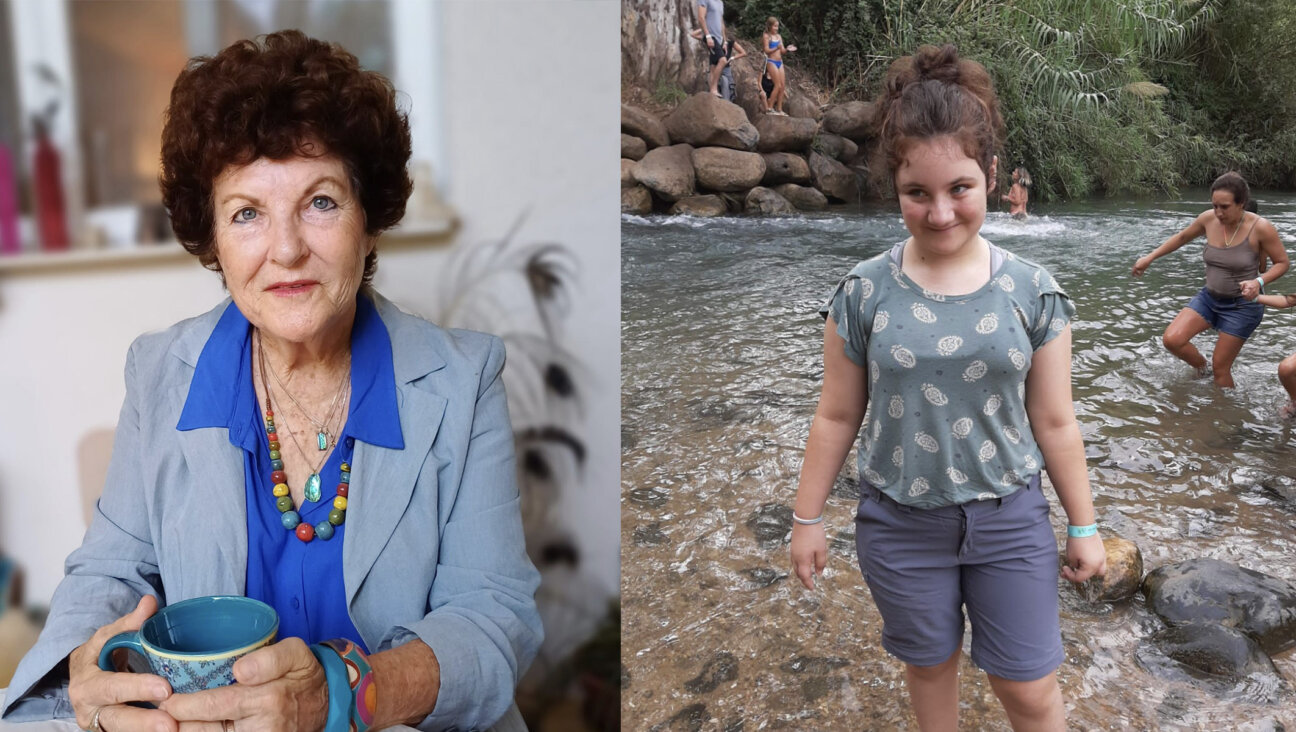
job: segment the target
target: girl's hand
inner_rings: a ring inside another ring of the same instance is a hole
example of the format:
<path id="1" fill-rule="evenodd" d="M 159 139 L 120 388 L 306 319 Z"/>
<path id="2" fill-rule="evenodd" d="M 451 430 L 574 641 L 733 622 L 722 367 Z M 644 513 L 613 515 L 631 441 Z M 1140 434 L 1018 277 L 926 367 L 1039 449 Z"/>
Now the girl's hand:
<path id="1" fill-rule="evenodd" d="M 1131 274 L 1136 277 L 1141 277 L 1152 261 L 1149 256 L 1145 255 L 1137 260 L 1132 269 Z"/>
<path id="2" fill-rule="evenodd" d="M 328 714 L 329 693 L 325 672 L 301 638 L 288 638 L 248 654 L 234 664 L 233 671 L 237 684 L 200 692 L 173 695 L 161 707 L 182 723 L 179 732 L 222 731 L 222 720 L 232 720 L 234 732 L 249 730 L 281 732 L 317 732 L 325 726 Z"/>
<path id="3" fill-rule="evenodd" d="M 786 50 L 789 52 L 795 52 L 797 49 L 797 47 L 793 45 L 791 46 L 786 46 Z"/>
<path id="4" fill-rule="evenodd" d="M 177 724 L 166 712 L 129 706 L 125 702 L 160 702 L 170 697 L 171 689 L 166 680 L 154 674 L 103 671 L 98 665 L 99 652 L 109 639 L 118 633 L 138 629 L 157 609 L 157 600 L 150 594 L 141 598 L 134 611 L 112 623 L 102 627 L 85 643 L 69 654 L 69 695 L 79 729 L 93 729 L 95 721 L 101 729 L 108 731 L 141 730 L 175 731 Z"/>
<path id="5" fill-rule="evenodd" d="M 793 524 L 790 550 L 794 572 L 806 589 L 815 589 L 814 576 L 825 568 L 827 552 L 826 537 L 823 522 L 814 525 Z"/>
<path id="6" fill-rule="evenodd" d="M 1106 554 L 1105 547 L 1099 535 L 1095 534 L 1090 536 L 1081 538 L 1068 537 L 1066 547 L 1066 564 L 1061 571 L 1063 578 L 1077 584 L 1085 581 L 1096 575 L 1105 575 L 1106 567 Z"/>

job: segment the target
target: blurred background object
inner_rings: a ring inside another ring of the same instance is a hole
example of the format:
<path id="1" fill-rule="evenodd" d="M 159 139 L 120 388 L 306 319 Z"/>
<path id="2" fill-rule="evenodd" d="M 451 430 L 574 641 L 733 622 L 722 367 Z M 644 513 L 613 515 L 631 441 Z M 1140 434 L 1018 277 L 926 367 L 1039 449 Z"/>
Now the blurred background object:
<path id="1" fill-rule="evenodd" d="M 26 574 L 25 612 L 8 614 L 39 617 L 85 529 L 83 512 L 99 493 L 124 390 L 122 375 L 127 348 L 134 336 L 206 310 L 226 296 L 217 280 L 174 243 L 156 183 L 163 110 L 176 75 L 191 55 L 213 53 L 233 40 L 289 26 L 341 43 L 364 65 L 391 76 L 412 124 L 414 189 L 403 225 L 382 236 L 375 287 L 405 308 L 448 326 L 483 329 L 504 337 L 510 351 L 505 374 L 516 435 L 529 552 L 543 574 L 539 599 L 548 637 L 518 696 L 532 729 L 617 729 L 620 669 L 606 681 L 610 645 L 619 645 L 619 223 L 612 177 L 619 77 L 615 59 L 620 6 L 614 3 L 386 0 L 0 0 L 0 145 L 10 149 L 23 252 L 0 259 L 0 344 L 24 357 L 0 362 L 0 383 L 9 386 L 0 439 L 0 552 Z M 20 124 L 51 99 L 28 78 L 38 62 L 62 78 L 66 97 L 52 121 L 49 138 L 61 157 L 71 251 L 41 255 L 34 217 L 31 131 Z M 0 660 L 16 653 L 20 642 L 0 633 Z M 0 245 L 4 244 L 4 169 L 0 164 Z"/>

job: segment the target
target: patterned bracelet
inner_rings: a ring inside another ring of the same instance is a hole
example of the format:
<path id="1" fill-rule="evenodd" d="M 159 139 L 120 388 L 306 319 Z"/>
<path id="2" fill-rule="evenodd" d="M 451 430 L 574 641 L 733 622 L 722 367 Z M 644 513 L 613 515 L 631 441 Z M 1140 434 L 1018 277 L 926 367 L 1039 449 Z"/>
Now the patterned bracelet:
<path id="1" fill-rule="evenodd" d="M 1089 525 L 1083 526 L 1068 525 L 1067 533 L 1069 538 L 1083 538 L 1097 534 L 1097 524 L 1095 523 Z"/>
<path id="2" fill-rule="evenodd" d="M 351 729 L 355 732 L 366 732 L 373 725 L 376 708 L 376 688 L 373 682 L 372 669 L 363 650 L 351 640 L 342 638 L 323 641 L 322 645 L 329 647 L 336 652 L 345 664 L 353 700 L 350 709 Z"/>

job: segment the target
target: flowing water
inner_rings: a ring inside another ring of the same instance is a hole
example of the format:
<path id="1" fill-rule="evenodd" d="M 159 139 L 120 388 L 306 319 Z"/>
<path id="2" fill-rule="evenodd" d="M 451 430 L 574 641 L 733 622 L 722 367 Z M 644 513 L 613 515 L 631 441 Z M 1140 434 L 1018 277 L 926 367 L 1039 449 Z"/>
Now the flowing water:
<path id="1" fill-rule="evenodd" d="M 628 730 L 916 730 L 904 691 L 902 666 L 880 647 L 881 622 L 853 556 L 853 453 L 826 507 L 830 552 L 828 569 L 813 593 L 789 578 L 786 536 L 804 444 L 820 388 L 823 323 L 814 311 L 852 265 L 907 236 L 894 207 L 783 218 L 622 217 L 623 720 Z M 1074 393 L 1101 530 L 1137 542 L 1148 570 L 1195 556 L 1214 557 L 1296 582 L 1296 505 L 1279 497 L 1296 483 L 1296 430 L 1278 421 L 1277 361 L 1296 350 L 1296 310 L 1271 310 L 1234 365 L 1235 390 L 1218 390 L 1164 350 L 1160 333 L 1202 284 L 1201 239 L 1154 263 L 1142 280 L 1128 275 L 1132 262 L 1208 208 L 1207 193 L 1194 192 L 1183 201 L 1095 202 L 1058 207 L 1022 223 L 992 212 L 982 232 L 988 239 L 1053 271 L 1079 310 L 1074 325 Z M 1259 676 L 1234 684 L 1194 681 L 1140 643 L 1164 624 L 1144 607 L 1141 595 L 1119 605 L 1091 607 L 1059 579 L 1066 662 L 1058 671 L 1072 729 L 1265 730 L 1296 726 L 1296 652 L 1274 658 L 1283 680 Z M 1006 719 L 981 672 L 964 660 L 961 701 L 964 730 L 1008 730 Z M 1296 197 L 1261 196 L 1261 213 L 1274 222 L 1289 250 L 1296 239 Z M 1215 339 L 1210 331 L 1194 341 L 1208 358 Z M 1054 526 L 1060 537 L 1066 518 L 1052 497 Z M 1296 292 L 1296 272 L 1269 290 Z"/>

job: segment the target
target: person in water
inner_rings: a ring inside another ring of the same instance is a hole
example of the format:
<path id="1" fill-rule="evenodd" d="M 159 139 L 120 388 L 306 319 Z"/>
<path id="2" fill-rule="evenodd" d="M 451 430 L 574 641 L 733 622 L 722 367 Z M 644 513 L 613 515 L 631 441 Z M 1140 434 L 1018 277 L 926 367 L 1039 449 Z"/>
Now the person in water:
<path id="1" fill-rule="evenodd" d="M 1165 329 L 1162 341 L 1167 350 L 1193 367 L 1200 376 L 1212 375 L 1216 386 L 1230 388 L 1234 386 L 1231 367 L 1242 347 L 1263 318 L 1264 306 L 1254 301 L 1267 285 L 1281 277 L 1289 268 L 1289 260 L 1274 226 L 1264 218 L 1244 210 L 1251 194 L 1246 180 L 1237 172 L 1227 172 L 1217 178 L 1211 186 L 1212 209 L 1197 216 L 1191 224 L 1136 261 L 1131 272 L 1134 277 L 1141 277 L 1153 261 L 1178 249 L 1201 236 L 1207 237 L 1203 255 L 1206 266 L 1206 283 Z M 1219 333 L 1209 366 L 1205 358 L 1191 342 L 1192 337 L 1212 328 Z M 1262 268 L 1265 258 L 1272 261 L 1271 267 Z"/>
<path id="2" fill-rule="evenodd" d="M 796 46 L 785 45 L 779 31 L 779 20 L 774 17 L 767 18 L 765 31 L 762 36 L 762 49 L 767 56 L 766 65 L 766 72 L 773 81 L 773 90 L 769 96 L 769 103 L 770 113 L 786 116 L 783 107 L 786 97 L 786 78 L 783 57 L 784 52 L 790 53 L 796 51 Z"/>
<path id="3" fill-rule="evenodd" d="M 1027 218 L 1027 206 L 1029 195 L 1029 189 L 1032 184 L 1031 176 L 1024 167 L 1016 167 L 1012 173 L 1012 184 L 1008 193 L 1000 196 L 1002 201 L 1007 201 L 1010 205 L 1009 213 L 1014 219 L 1023 220 Z"/>
<path id="4" fill-rule="evenodd" d="M 1288 400 L 1286 404 L 1281 405 L 1277 410 L 1280 418 L 1288 421 L 1296 419 L 1296 352 L 1281 360 L 1278 366 L 1278 374 L 1280 382 L 1286 392 Z M 1261 294 L 1255 299 L 1262 305 L 1278 309 L 1296 307 L 1296 294 Z"/>
<path id="5" fill-rule="evenodd" d="M 1065 730 L 1065 708 L 1055 669 L 1065 660 L 1058 610 L 1058 548 L 1040 478 L 1044 468 L 1068 518 L 1064 578 L 1075 583 L 1105 573 L 1106 553 L 1096 525 L 1083 445 L 1073 407 L 1071 381 L 1071 301 L 1046 269 L 995 246 L 980 235 L 997 166 L 995 152 L 1003 125 L 989 72 L 949 46 L 922 48 L 890 66 L 876 108 L 877 151 L 870 169 L 893 184 L 909 238 L 852 268 L 819 312 L 825 317 L 823 391 L 810 429 L 794 508 L 790 550 L 794 574 L 809 589 L 828 558 L 823 509 L 842 463 L 859 435 L 860 498 L 855 518 L 859 564 L 883 620 L 882 646 L 906 664 L 906 687 L 920 730 L 958 729 L 960 664 L 965 611 L 972 624 L 971 660 L 985 671 L 1015 730 Z"/>

